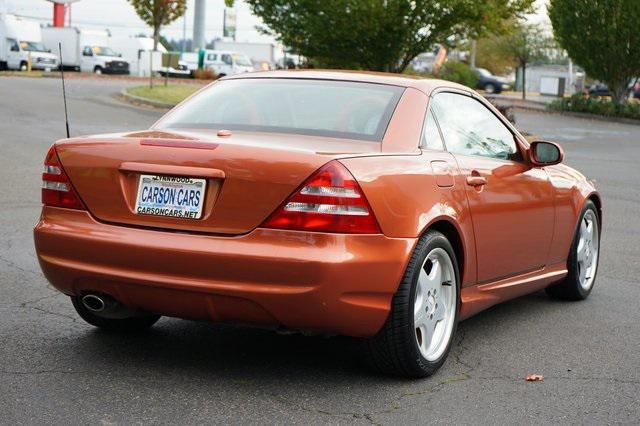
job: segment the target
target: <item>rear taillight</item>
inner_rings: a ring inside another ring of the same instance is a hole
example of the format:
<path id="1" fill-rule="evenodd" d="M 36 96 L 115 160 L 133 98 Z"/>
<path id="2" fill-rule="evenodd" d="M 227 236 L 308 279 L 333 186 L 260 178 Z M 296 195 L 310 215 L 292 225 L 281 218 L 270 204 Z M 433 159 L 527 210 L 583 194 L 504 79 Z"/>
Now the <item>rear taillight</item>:
<path id="1" fill-rule="evenodd" d="M 74 209 L 85 209 L 85 208 L 75 191 L 59 160 L 55 147 L 53 145 L 48 152 L 44 162 L 44 168 L 42 176 L 42 203 L 47 206 L 60 207 Z"/>
<path id="2" fill-rule="evenodd" d="M 280 207 L 267 220 L 262 226 L 268 228 L 338 233 L 377 234 L 381 232 L 372 210 L 364 194 L 355 179 L 345 167 L 337 161 L 332 161 L 321 168 L 316 172 Z"/>

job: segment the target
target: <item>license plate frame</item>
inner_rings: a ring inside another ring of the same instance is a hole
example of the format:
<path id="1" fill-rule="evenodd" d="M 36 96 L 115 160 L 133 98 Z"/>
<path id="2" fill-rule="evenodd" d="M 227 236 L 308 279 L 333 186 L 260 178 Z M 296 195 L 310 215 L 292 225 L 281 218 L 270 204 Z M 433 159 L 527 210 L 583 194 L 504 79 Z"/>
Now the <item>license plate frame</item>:
<path id="1" fill-rule="evenodd" d="M 140 174 L 135 202 L 134 213 L 138 215 L 193 220 L 201 220 L 203 211 L 207 186 L 207 180 L 203 178 L 150 174 Z"/>

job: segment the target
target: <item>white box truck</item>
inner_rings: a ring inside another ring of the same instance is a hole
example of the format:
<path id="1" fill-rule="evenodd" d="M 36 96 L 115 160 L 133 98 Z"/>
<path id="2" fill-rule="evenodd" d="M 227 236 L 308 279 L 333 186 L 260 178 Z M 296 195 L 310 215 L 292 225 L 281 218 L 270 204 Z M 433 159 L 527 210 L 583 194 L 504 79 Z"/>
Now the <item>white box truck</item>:
<path id="1" fill-rule="evenodd" d="M 154 40 L 150 37 L 116 36 L 111 36 L 109 40 L 109 47 L 123 56 L 121 57 L 128 62 L 130 66 L 130 74 L 142 77 L 149 76 L 149 72 L 159 72 L 163 71 L 162 64 L 162 54 L 167 52 L 166 48 L 161 44 L 158 45 L 158 51 L 153 51 Z"/>
<path id="2" fill-rule="evenodd" d="M 217 76 L 221 77 L 255 71 L 254 65 L 249 57 L 243 54 L 231 51 L 225 51 L 211 50 L 207 49 L 204 53 L 204 68 L 212 70 Z M 181 57 L 181 63 L 192 72 L 198 69 L 199 55 L 198 51 L 193 53 L 183 53 Z"/>
<path id="3" fill-rule="evenodd" d="M 129 63 L 121 57 L 121 55 L 110 47 L 110 36 L 108 31 L 79 29 L 74 27 L 44 27 L 42 31 L 43 44 L 50 49 L 58 49 L 58 44 L 62 43 L 62 65 L 66 68 L 71 68 L 85 72 L 93 72 L 97 74 L 129 74 Z"/>
<path id="4" fill-rule="evenodd" d="M 271 43 L 249 42 L 241 42 L 218 40 L 214 40 L 214 50 L 225 51 L 229 51 L 248 56 L 251 60 L 256 68 L 263 70 L 273 68 L 276 62 L 276 53 L 279 53 L 282 57 L 282 52 L 278 50 L 276 46 Z"/>
<path id="5" fill-rule="evenodd" d="M 49 70 L 57 68 L 58 64 L 57 56 L 51 53 L 49 49 L 42 44 L 42 33 L 40 25 L 37 22 L 28 20 L 11 14 L 0 14 L 0 69 L 4 68 L 22 70 L 27 70 L 30 59 L 32 69 Z"/>

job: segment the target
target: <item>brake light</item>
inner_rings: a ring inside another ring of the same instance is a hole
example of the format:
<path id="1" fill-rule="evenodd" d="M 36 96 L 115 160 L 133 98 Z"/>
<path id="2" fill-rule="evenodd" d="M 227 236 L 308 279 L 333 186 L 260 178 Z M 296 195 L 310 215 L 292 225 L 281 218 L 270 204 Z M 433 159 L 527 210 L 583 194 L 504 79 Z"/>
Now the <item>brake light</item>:
<path id="1" fill-rule="evenodd" d="M 51 146 L 46 156 L 44 163 L 44 168 L 42 176 L 42 203 L 47 206 L 59 207 L 84 210 L 85 208 L 75 191 L 59 160 L 55 146 Z"/>
<path id="2" fill-rule="evenodd" d="M 332 161 L 318 170 L 281 206 L 266 220 L 262 227 L 271 228 L 321 232 L 344 233 L 371 234 L 381 233 L 378 223 L 368 202 L 358 183 L 345 166 L 337 161 Z"/>

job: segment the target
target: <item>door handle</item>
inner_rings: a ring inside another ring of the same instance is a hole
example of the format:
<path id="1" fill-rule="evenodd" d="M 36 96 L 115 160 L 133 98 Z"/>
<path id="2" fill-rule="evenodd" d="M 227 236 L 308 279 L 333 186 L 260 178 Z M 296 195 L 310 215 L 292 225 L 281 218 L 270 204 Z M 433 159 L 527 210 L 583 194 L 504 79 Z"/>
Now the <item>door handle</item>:
<path id="1" fill-rule="evenodd" d="M 467 184 L 470 186 L 474 187 L 478 187 L 483 186 L 487 184 L 487 181 L 485 177 L 479 176 L 468 176 L 466 179 Z"/>

